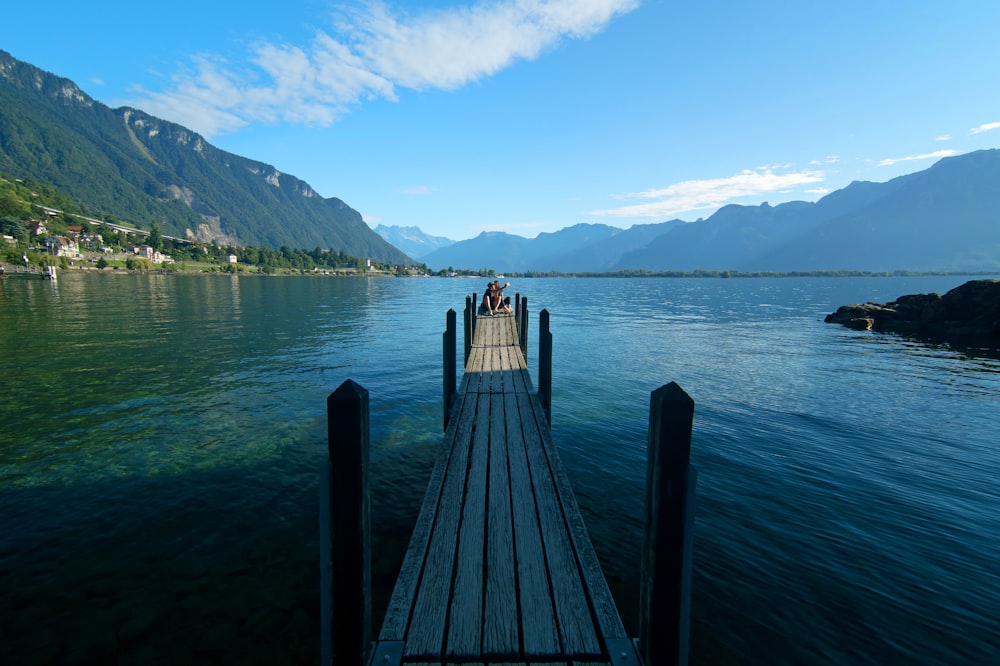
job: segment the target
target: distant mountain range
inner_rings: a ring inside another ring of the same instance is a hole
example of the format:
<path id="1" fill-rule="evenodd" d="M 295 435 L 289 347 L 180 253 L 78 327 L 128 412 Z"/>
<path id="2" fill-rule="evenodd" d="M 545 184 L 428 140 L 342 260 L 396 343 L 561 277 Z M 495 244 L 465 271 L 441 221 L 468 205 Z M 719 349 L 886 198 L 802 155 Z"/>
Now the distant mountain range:
<path id="1" fill-rule="evenodd" d="M 54 76 L 0 51 L 0 174 L 50 184 L 74 199 L 93 216 L 147 227 L 155 219 L 165 234 L 222 244 L 331 249 L 388 263 L 413 264 L 412 256 L 433 269 L 494 269 L 501 272 L 603 272 L 629 270 L 668 271 L 810 271 L 827 270 L 1000 271 L 1000 150 L 986 150 L 944 159 L 926 170 L 881 183 L 856 182 L 813 203 L 791 202 L 776 206 L 725 206 L 707 219 L 690 222 L 674 220 L 622 229 L 601 224 L 580 224 L 530 239 L 497 231 L 459 242 L 426 234 L 416 227 L 367 227 L 359 213 L 337 198 L 321 198 L 307 183 L 263 163 L 218 150 L 193 131 L 128 107 L 112 109 L 92 99 L 70 80 Z"/>
<path id="2" fill-rule="evenodd" d="M 276 170 L 273 166 L 219 150 L 193 131 L 131 108 L 110 108 L 92 99 L 70 80 L 51 75 L 0 50 L 0 174 L 51 184 L 83 204 L 95 217 L 110 218 L 147 228 L 156 219 L 165 234 L 223 244 L 310 249 L 318 247 L 387 263 L 412 264 L 412 260 L 369 228 L 359 213 L 337 198 L 322 198 L 306 182 Z"/>
<path id="3" fill-rule="evenodd" d="M 443 237 L 428 235 L 415 226 L 388 226 L 380 224 L 373 229 L 379 236 L 414 259 L 418 259 L 436 250 L 453 245 L 456 241 Z"/>
<path id="4" fill-rule="evenodd" d="M 499 232 L 487 232 L 420 257 L 430 269 L 490 267 L 502 272 L 600 272 L 630 270 L 669 271 L 812 271 L 835 270 L 882 271 L 1000 271 L 1000 150 L 984 150 L 941 160 L 926 170 L 896 178 L 885 183 L 855 182 L 812 203 L 791 202 L 775 206 L 725 206 L 707 219 L 691 222 L 677 220 L 622 229 L 598 224 L 580 224 L 530 239 Z"/>

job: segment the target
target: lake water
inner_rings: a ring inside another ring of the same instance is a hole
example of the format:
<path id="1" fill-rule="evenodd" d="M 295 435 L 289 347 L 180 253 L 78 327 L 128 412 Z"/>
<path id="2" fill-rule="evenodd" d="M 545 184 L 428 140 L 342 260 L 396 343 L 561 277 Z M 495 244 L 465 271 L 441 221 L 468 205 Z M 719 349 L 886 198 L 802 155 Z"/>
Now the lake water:
<path id="1" fill-rule="evenodd" d="M 441 433 L 441 337 L 448 308 L 462 310 L 466 293 L 482 290 L 486 280 L 277 278 L 62 272 L 57 284 L 16 276 L 0 283 L 0 640 L 3 663 L 316 663 L 318 659 L 318 469 L 325 452 L 325 396 L 348 377 L 364 385 L 371 397 L 377 627 L 422 498 Z M 821 321 L 841 304 L 954 288 L 964 277 L 804 279 L 537 279 L 513 281 L 532 309 L 529 362 L 535 376 L 538 309 L 550 310 L 554 340 L 553 433 L 627 627 L 635 629 L 649 391 L 672 380 L 696 400 L 692 458 L 699 471 L 692 620 L 693 664 L 994 664 L 1000 651 L 1000 365 L 997 354 L 844 329 Z"/>

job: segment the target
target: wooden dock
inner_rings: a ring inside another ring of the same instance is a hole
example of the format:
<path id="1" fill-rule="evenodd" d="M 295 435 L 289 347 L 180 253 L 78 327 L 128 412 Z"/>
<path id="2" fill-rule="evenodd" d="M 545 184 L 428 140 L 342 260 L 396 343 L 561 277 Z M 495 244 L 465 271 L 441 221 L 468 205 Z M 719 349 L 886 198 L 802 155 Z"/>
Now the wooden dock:
<path id="1" fill-rule="evenodd" d="M 361 653 L 344 662 L 345 652 L 334 647 L 334 663 L 405 664 L 501 664 L 642 665 L 638 644 L 627 635 L 597 559 L 572 490 L 551 439 L 546 401 L 551 389 L 534 393 L 524 354 L 527 310 L 518 298 L 518 313 L 478 317 L 466 309 L 466 367 L 458 390 L 448 388 L 448 332 L 445 336 L 445 436 L 378 639 L 367 645 L 366 627 L 346 628 L 344 616 L 329 618 L 336 646 L 338 629 Z M 546 339 L 548 312 L 543 312 L 545 325 L 539 336 Z M 334 580 L 333 607 L 337 609 L 337 588 Z"/>

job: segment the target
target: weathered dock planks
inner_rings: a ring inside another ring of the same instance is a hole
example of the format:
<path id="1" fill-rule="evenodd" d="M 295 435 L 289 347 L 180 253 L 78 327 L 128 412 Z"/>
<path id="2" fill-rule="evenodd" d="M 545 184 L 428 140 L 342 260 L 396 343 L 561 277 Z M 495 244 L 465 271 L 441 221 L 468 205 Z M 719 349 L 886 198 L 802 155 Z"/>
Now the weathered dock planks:
<path id="1" fill-rule="evenodd" d="M 534 393 L 526 365 L 527 299 L 517 296 L 514 315 L 475 317 L 475 295 L 466 299 L 465 370 L 460 387 L 455 386 L 455 311 L 449 311 L 443 341 L 444 440 L 377 640 L 369 646 L 370 614 L 369 500 L 367 496 L 368 400 L 367 391 L 348 380 L 328 399 L 329 455 L 321 479 L 322 662 L 353 666 L 555 664 L 574 666 L 685 665 L 688 659 L 693 509 L 697 472 L 689 463 L 694 402 L 674 382 L 651 393 L 646 499 L 646 520 L 640 590 L 640 641 L 628 639 L 596 557 L 575 498 L 550 436 L 552 338 L 545 309 L 539 315 L 539 390 Z"/>
<path id="2" fill-rule="evenodd" d="M 599 567 L 574 498 L 550 436 L 547 417 L 531 385 L 513 315 L 478 318 L 466 369 L 452 409 L 441 456 L 433 470 L 422 508 L 379 637 L 379 645 L 398 645 L 401 663 L 440 664 L 613 663 L 608 644 L 627 647 L 633 663 L 638 663 Z"/>

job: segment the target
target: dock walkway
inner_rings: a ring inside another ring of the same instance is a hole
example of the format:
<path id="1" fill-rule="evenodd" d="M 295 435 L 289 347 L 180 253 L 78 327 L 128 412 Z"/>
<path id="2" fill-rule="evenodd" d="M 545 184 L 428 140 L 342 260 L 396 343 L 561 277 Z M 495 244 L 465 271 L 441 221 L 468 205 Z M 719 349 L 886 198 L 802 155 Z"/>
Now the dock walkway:
<path id="1" fill-rule="evenodd" d="M 497 315 L 477 319 L 465 372 L 452 407 L 440 457 L 432 473 L 424 501 L 378 639 L 371 654 L 371 664 L 641 664 L 632 642 L 627 636 L 591 544 L 579 510 L 550 435 L 547 416 L 531 384 L 513 315 Z"/>

